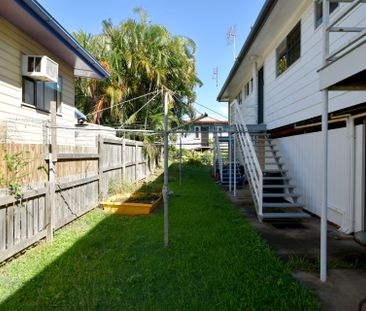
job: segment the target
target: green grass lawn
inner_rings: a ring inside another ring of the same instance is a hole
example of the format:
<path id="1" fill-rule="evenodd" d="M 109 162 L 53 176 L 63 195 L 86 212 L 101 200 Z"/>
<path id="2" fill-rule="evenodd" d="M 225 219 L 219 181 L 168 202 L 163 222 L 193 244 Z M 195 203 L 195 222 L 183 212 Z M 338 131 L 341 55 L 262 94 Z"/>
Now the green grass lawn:
<path id="1" fill-rule="evenodd" d="M 98 208 L 58 232 L 52 245 L 42 244 L 0 268 L 0 310 L 319 310 L 318 304 L 310 294 L 293 279 L 285 265 L 271 251 L 269 247 L 245 221 L 209 176 L 209 168 L 184 166 L 183 185 L 179 187 L 177 165 L 171 168 L 170 185 L 175 194 L 170 200 L 170 248 L 163 248 L 163 209 L 159 208 L 153 215 L 141 217 L 108 216 Z"/>

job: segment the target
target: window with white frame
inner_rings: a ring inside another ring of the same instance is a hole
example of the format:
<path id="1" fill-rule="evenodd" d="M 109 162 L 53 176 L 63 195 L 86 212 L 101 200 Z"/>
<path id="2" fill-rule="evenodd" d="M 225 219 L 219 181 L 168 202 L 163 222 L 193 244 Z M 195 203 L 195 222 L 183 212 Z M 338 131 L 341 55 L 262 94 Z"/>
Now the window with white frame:
<path id="1" fill-rule="evenodd" d="M 200 137 L 200 126 L 195 126 L 194 129 L 195 135 L 195 139 L 199 139 Z"/>
<path id="2" fill-rule="evenodd" d="M 50 82 L 37 81 L 27 77 L 23 76 L 22 79 L 22 102 L 33 106 L 40 110 L 48 112 L 50 111 L 50 105 L 51 101 L 56 101 L 57 108 L 57 112 L 61 114 L 62 92 L 62 87 L 63 81 L 62 77 L 58 77 L 58 83 Z"/>
<path id="3" fill-rule="evenodd" d="M 315 28 L 319 27 L 322 23 L 323 19 L 323 4 L 321 0 L 317 0 L 315 3 Z M 330 14 L 334 12 L 334 11 L 339 5 L 339 3 L 335 2 L 329 2 L 329 10 Z"/>

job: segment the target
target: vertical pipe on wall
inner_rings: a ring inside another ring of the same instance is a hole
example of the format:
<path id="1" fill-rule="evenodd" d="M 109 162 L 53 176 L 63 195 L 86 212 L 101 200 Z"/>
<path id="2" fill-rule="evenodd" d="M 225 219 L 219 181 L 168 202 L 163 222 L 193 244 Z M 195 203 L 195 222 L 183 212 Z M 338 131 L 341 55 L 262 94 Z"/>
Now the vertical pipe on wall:
<path id="1" fill-rule="evenodd" d="M 322 92 L 323 99 L 322 108 L 322 125 L 323 147 L 322 162 L 323 166 L 322 197 L 321 213 L 320 252 L 320 278 L 322 282 L 326 282 L 327 278 L 327 229 L 328 207 L 328 135 L 328 111 L 329 97 L 328 90 L 324 89 Z M 327 29 L 329 22 L 329 0 L 323 0 L 322 4 L 323 6 L 323 65 L 326 65 L 327 61 L 327 57 L 329 53 L 329 33 Z"/>

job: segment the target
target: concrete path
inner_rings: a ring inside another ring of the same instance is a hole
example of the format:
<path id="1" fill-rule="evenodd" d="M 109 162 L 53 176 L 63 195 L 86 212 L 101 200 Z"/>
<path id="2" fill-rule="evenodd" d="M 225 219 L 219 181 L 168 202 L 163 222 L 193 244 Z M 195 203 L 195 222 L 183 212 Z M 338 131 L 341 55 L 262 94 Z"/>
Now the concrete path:
<path id="1" fill-rule="evenodd" d="M 329 236 L 328 243 L 328 257 L 331 262 L 335 264 L 338 262 L 344 264 L 356 264 L 361 267 L 357 269 L 333 269 L 329 271 L 328 283 L 324 283 L 320 282 L 318 273 L 312 273 L 300 271 L 294 272 L 294 277 L 312 291 L 319 299 L 322 305 L 322 310 L 335 310 L 346 311 L 359 310 L 358 306 L 361 300 L 366 297 L 366 247 L 360 245 L 354 241 L 352 236 L 348 236 L 340 234 L 335 226 L 329 224 L 328 231 Z M 315 217 L 301 222 L 286 222 L 260 223 L 256 216 L 248 185 L 243 188 L 238 190 L 235 198 L 227 192 L 228 196 L 241 213 L 257 230 L 264 240 L 266 240 L 277 255 L 286 261 L 293 256 L 299 256 L 315 261 L 319 260 L 320 240 L 320 223 L 319 219 Z M 366 302 L 364 306 L 361 310 L 366 310 Z"/>

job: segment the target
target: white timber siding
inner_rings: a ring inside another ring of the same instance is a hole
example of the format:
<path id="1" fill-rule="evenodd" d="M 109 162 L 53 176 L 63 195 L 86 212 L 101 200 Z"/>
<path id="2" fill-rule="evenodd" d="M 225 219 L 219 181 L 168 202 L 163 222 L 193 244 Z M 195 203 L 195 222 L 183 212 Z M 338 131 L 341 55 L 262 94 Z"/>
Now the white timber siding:
<path id="1" fill-rule="evenodd" d="M 0 120 L 13 120 L 15 124 L 17 119 L 22 120 L 31 120 L 47 121 L 50 117 L 49 113 L 38 110 L 31 106 L 22 104 L 22 86 L 21 57 L 23 54 L 36 55 L 46 55 L 55 61 L 59 64 L 59 75 L 63 78 L 62 91 L 62 100 L 60 113 L 57 118 L 57 124 L 70 126 L 75 123 L 74 112 L 74 77 L 72 68 L 47 50 L 47 48 L 37 43 L 37 42 L 4 19 L 0 16 Z M 74 132 L 65 130 L 60 137 L 60 143 L 73 144 L 74 138 Z M 36 129 L 34 133 L 28 131 L 28 136 L 22 138 L 29 142 L 41 143 L 38 133 L 43 131 Z M 20 128 L 19 132 L 27 132 Z"/>
<path id="2" fill-rule="evenodd" d="M 270 130 L 271 129 L 320 115 L 321 111 L 321 93 L 319 90 L 319 75 L 317 71 L 321 66 L 322 62 L 322 25 L 315 29 L 314 21 L 315 19 L 313 2 L 309 1 L 309 5 L 302 10 L 296 13 L 283 30 L 279 38 L 271 44 L 273 50 L 265 57 L 264 74 L 265 88 L 264 120 Z M 283 73 L 277 77 L 276 74 L 276 49 L 285 36 L 287 35 L 301 18 L 301 55 L 299 59 Z M 329 112 L 335 111 L 361 103 L 366 102 L 366 92 L 362 91 L 344 92 L 330 92 Z M 366 6 L 363 5 L 352 15 L 344 23 L 353 27 L 366 26 Z M 331 34 L 331 45 L 330 49 L 332 50 L 349 39 L 349 34 L 340 34 L 336 36 Z M 338 13 L 342 5 L 331 15 Z"/>
<path id="3" fill-rule="evenodd" d="M 243 94 L 243 102 L 239 107 L 244 120 L 247 124 L 257 124 L 257 109 L 258 111 L 256 99 L 253 92 L 251 92 L 250 95 L 245 98 Z"/>
<path id="4" fill-rule="evenodd" d="M 293 12 L 292 16 L 285 19 L 281 30 L 273 33 L 273 40 L 266 42 L 267 49 L 261 53 L 258 62 L 258 69 L 264 64 L 264 121 L 268 129 L 272 129 L 321 115 L 321 93 L 319 89 L 319 75 L 318 70 L 322 64 L 322 24 L 315 29 L 315 15 L 314 2 L 309 0 L 298 6 L 298 10 Z M 301 19 L 301 57 L 278 77 L 276 71 L 276 49 L 287 35 Z M 330 95 L 329 111 L 332 112 L 366 102 L 366 91 L 345 92 L 341 91 L 332 91 Z M 248 124 L 257 124 L 257 107 L 256 98 L 251 95 L 244 99 L 241 106 L 242 116 Z M 358 27 L 366 27 L 366 5 L 362 5 L 344 21 L 344 25 Z M 350 39 L 355 34 L 337 34 L 331 33 L 330 52 Z M 251 78 L 251 67 L 243 75 L 242 86 Z M 338 8 L 332 13 L 331 17 L 336 16 L 345 4 L 340 4 Z M 233 99 L 238 94 L 231 94 Z"/>
<path id="5" fill-rule="evenodd" d="M 322 150 L 322 136 L 321 132 L 299 135 L 276 139 L 275 142 L 279 149 L 293 182 L 297 187 L 297 191 L 301 196 L 301 202 L 305 204 L 305 209 L 319 216 L 321 212 L 322 167 L 321 154 L 318 150 Z M 349 201 L 351 193 L 349 185 L 350 183 L 350 159 L 349 144 L 349 140 L 346 127 L 329 131 L 329 158 L 328 167 L 329 171 L 328 188 L 329 193 L 328 206 L 329 220 L 338 225 L 343 227 L 347 226 L 347 211 L 349 208 Z M 362 222 L 364 210 L 363 205 L 363 176 L 362 172 L 363 162 L 363 126 L 356 126 L 356 140 L 355 157 L 356 161 L 355 192 L 355 231 L 363 230 L 363 222 Z"/>

